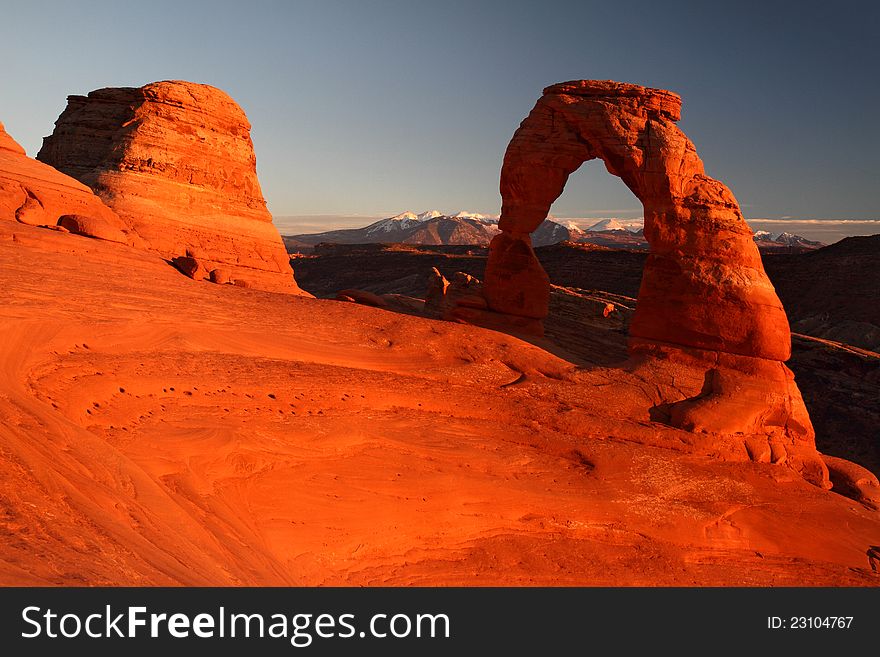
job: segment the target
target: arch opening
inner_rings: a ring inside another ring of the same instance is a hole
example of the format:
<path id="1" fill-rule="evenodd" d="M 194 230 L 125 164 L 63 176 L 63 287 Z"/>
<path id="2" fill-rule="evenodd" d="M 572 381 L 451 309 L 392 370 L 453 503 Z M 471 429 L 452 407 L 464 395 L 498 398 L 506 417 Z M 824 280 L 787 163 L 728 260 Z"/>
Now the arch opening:
<path id="1" fill-rule="evenodd" d="M 644 210 L 641 202 L 619 177 L 609 174 L 602 160 L 594 158 L 586 161 L 569 175 L 562 193 L 551 206 L 549 212 L 556 222 L 566 222 L 574 219 L 581 228 L 587 228 L 601 220 L 614 220 L 631 229 L 635 229 L 641 226 Z"/>

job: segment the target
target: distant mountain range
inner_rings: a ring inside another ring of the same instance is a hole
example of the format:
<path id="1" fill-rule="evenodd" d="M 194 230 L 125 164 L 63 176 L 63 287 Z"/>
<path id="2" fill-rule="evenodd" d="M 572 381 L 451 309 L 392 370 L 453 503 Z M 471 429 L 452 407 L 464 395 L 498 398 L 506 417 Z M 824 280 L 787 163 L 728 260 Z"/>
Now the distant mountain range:
<path id="1" fill-rule="evenodd" d="M 812 250 L 826 246 L 821 242 L 809 240 L 801 236 L 786 232 L 776 233 L 772 233 L 768 231 L 759 230 L 754 233 L 754 239 L 759 248 L 763 252 L 777 252 L 794 253 Z"/>
<path id="2" fill-rule="evenodd" d="M 289 251 L 309 251 L 312 246 L 323 242 L 345 244 L 394 243 L 436 245 L 486 245 L 498 232 L 497 219 L 474 213 L 460 212 L 454 215 L 445 215 L 435 210 L 418 214 L 411 212 L 405 212 L 373 223 L 361 228 L 336 230 L 313 234 L 303 234 L 283 237 Z"/>
<path id="3" fill-rule="evenodd" d="M 319 233 L 283 236 L 288 252 L 310 252 L 317 243 L 351 244 L 396 243 L 427 245 L 467 245 L 486 246 L 499 231 L 497 217 L 462 211 L 449 216 L 434 209 L 418 214 L 408 211 L 373 223 L 361 228 L 336 230 Z M 616 219 L 602 219 L 584 230 L 573 222 L 562 222 L 548 218 L 531 234 L 534 247 L 553 245 L 560 242 L 590 243 L 611 248 L 645 250 L 649 247 L 642 229 L 628 228 Z M 819 248 L 824 244 L 787 233 L 772 233 L 757 230 L 753 236 L 761 252 L 800 252 Z"/>

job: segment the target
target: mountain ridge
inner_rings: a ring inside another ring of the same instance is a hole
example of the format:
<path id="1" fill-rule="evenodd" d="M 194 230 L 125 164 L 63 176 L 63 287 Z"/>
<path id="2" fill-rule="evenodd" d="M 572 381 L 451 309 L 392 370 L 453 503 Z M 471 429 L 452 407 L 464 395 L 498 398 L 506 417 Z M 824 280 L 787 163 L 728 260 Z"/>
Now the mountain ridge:
<path id="1" fill-rule="evenodd" d="M 497 217 L 464 211 L 446 215 L 435 209 L 416 214 L 409 210 L 359 228 L 340 229 L 316 233 L 285 235 L 283 239 L 290 253 L 310 253 L 318 243 L 353 244 L 394 243 L 430 245 L 463 245 L 486 246 L 499 232 Z M 614 248 L 648 250 L 648 245 L 643 229 L 625 225 L 615 218 L 601 219 L 587 228 L 580 228 L 575 221 L 547 218 L 531 235 L 532 245 L 538 247 L 564 242 L 587 243 Z M 813 250 L 826 245 L 786 232 L 774 233 L 757 229 L 753 239 L 763 253 L 795 253 Z"/>

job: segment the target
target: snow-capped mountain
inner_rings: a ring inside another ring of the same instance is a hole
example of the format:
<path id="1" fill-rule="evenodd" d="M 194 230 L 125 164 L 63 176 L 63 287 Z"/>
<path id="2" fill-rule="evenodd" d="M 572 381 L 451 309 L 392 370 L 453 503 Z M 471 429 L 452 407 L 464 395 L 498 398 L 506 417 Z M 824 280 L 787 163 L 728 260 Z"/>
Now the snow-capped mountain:
<path id="1" fill-rule="evenodd" d="M 396 221 L 415 221 L 419 219 L 418 215 L 410 211 L 406 211 L 392 217 L 382 220 L 383 221 L 393 222 Z"/>
<path id="2" fill-rule="evenodd" d="M 380 243 L 402 243 L 435 245 L 454 244 L 472 244 L 485 247 L 499 231 L 497 217 L 463 210 L 450 215 L 433 210 L 418 214 L 408 211 L 377 221 L 362 228 L 330 231 L 322 233 L 290 236 L 285 238 L 288 244 L 298 250 L 322 242 L 349 244 Z M 549 245 L 565 241 L 594 243 L 622 248 L 647 248 L 645 240 L 614 220 L 603 220 L 595 224 L 586 232 L 576 222 L 547 219 L 531 235 L 532 244 L 536 247 Z"/>
<path id="3" fill-rule="evenodd" d="M 766 253 L 777 252 L 799 252 L 817 249 L 826 245 L 824 243 L 807 239 L 801 236 L 786 232 L 775 233 L 764 230 L 758 230 L 753 233 L 753 238 L 761 251 Z"/>
<path id="4" fill-rule="evenodd" d="M 531 237 L 533 246 L 544 246 L 558 243 L 564 241 L 579 241 L 584 232 L 577 225 L 572 222 L 565 224 L 561 224 L 553 220 L 547 219 L 532 233 Z"/>
<path id="5" fill-rule="evenodd" d="M 459 211 L 459 212 L 450 216 L 450 218 L 471 219 L 483 222 L 484 223 L 498 223 L 498 218 L 494 216 L 468 212 L 469 211 Z"/>
<path id="6" fill-rule="evenodd" d="M 417 218 L 421 221 L 427 220 L 439 217 L 444 216 L 443 213 L 437 210 L 432 210 L 424 212 L 417 215 Z"/>
<path id="7" fill-rule="evenodd" d="M 597 222 L 585 230 L 588 232 L 620 231 L 625 231 L 628 229 L 616 219 L 612 218 L 604 219 Z"/>
<path id="8" fill-rule="evenodd" d="M 815 242 L 794 234 L 786 232 L 775 233 L 763 230 L 758 230 L 754 232 L 753 236 L 756 241 L 770 241 L 786 245 L 802 243 L 821 244 L 820 242 Z"/>
<path id="9" fill-rule="evenodd" d="M 322 233 L 297 235 L 286 238 L 289 245 L 299 248 L 305 245 L 312 245 L 322 242 L 349 244 L 380 243 L 401 243 L 434 245 L 453 244 L 464 244 L 487 245 L 499 231 L 497 218 L 487 215 L 462 211 L 452 215 L 446 215 L 435 209 L 418 214 L 407 211 L 386 219 L 382 219 L 362 228 L 330 231 Z"/>
<path id="10" fill-rule="evenodd" d="M 289 236 L 284 239 L 291 249 L 303 250 L 321 242 L 347 244 L 398 243 L 436 245 L 469 245 L 486 246 L 499 231 L 497 217 L 462 210 L 450 216 L 435 210 L 418 213 L 408 211 L 377 221 L 362 228 L 330 231 L 321 233 Z M 602 219 L 583 229 L 576 222 L 548 218 L 530 235 L 534 247 L 546 246 L 565 241 L 594 244 L 611 248 L 647 250 L 648 246 L 642 229 L 636 230 L 638 222 L 632 220 Z M 788 233 L 776 233 L 761 230 L 754 232 L 754 239 L 762 253 L 797 252 L 819 248 L 822 244 Z"/>
<path id="11" fill-rule="evenodd" d="M 363 229 L 367 235 L 383 235 L 401 233 L 409 230 L 415 225 L 444 215 L 435 209 L 418 214 L 410 211 L 406 211 L 392 217 L 371 224 Z"/>

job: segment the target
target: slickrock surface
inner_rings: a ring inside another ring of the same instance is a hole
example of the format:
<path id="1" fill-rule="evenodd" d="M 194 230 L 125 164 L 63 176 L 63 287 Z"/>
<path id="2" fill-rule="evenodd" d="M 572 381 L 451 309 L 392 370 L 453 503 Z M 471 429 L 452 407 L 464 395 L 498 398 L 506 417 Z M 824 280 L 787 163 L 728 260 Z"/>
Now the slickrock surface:
<path id="1" fill-rule="evenodd" d="M 608 249 L 586 244 L 563 243 L 534 249 L 552 283 L 549 314 L 545 321 L 545 333 L 550 340 L 588 363 L 608 365 L 626 360 L 627 354 L 626 338 L 647 253 Z M 814 427 L 818 451 L 852 460 L 880 475 L 880 443 L 877 439 L 877 428 L 880 424 L 880 355 L 815 336 L 793 335 L 793 355 L 788 364 L 793 370 Z M 323 246 L 315 257 L 299 258 L 296 272 L 306 290 L 318 296 L 331 296 L 345 287 L 359 287 L 385 296 L 424 297 L 431 307 L 446 307 L 433 268 L 450 281 L 459 270 L 481 279 L 485 271 L 486 250 L 465 247 L 365 246 Z M 848 239 L 821 250 L 826 253 L 764 256 L 765 268 L 780 294 L 795 326 L 810 316 L 823 317 L 828 330 L 856 326 L 880 306 L 880 284 L 872 286 L 872 263 L 880 259 L 880 236 Z M 863 332 L 851 332 L 856 344 L 869 339 L 878 328 L 872 324 Z M 616 310 L 604 317 L 605 303 L 613 303 Z M 425 295 L 434 282 L 432 299 Z M 822 271 L 835 272 L 833 277 L 822 276 Z"/>
<path id="2" fill-rule="evenodd" d="M 792 353 L 788 319 L 762 265 L 760 255 L 733 194 L 722 183 L 707 176 L 693 144 L 675 124 L 680 119 L 681 99 L 672 92 L 610 81 L 580 80 L 549 86 L 514 135 L 504 156 L 500 185 L 502 200 L 501 233 L 490 245 L 483 292 L 493 312 L 534 322 L 548 315 L 549 280 L 532 250 L 529 236 L 547 216 L 552 203 L 561 195 L 569 175 L 586 161 L 601 158 L 609 172 L 620 177 L 644 205 L 645 235 L 650 248 L 630 329 L 630 350 L 635 362 L 678 361 L 705 371 L 704 385 L 691 396 L 672 386 L 661 391 L 655 408 L 673 426 L 720 437 L 740 435 L 750 459 L 785 462 L 816 485 L 829 486 L 827 469 L 815 450 L 814 431 L 791 372 L 782 364 Z M 476 323 L 492 325 L 477 317 Z M 471 320 L 470 311 L 460 317 Z"/>
<path id="3" fill-rule="evenodd" d="M 205 270 L 228 269 L 232 278 L 261 289 L 299 293 L 281 238 L 271 221 L 256 174 L 256 159 L 250 135 L 250 125 L 242 109 L 224 92 L 211 86 L 181 81 L 161 81 L 138 88 L 107 88 L 68 97 L 68 105 L 57 121 L 53 134 L 45 139 L 37 158 L 91 187 L 154 250 L 167 259 L 189 256 L 199 259 Z"/>
<path id="4" fill-rule="evenodd" d="M 37 226 L 63 226 L 67 230 L 92 237 L 125 243 L 135 243 L 134 238 L 128 232 L 124 223 L 85 185 L 45 164 L 28 157 L 22 147 L 6 132 L 0 123 L 0 220 L 7 220 Z"/>
<path id="5" fill-rule="evenodd" d="M 878 585 L 865 551 L 877 543 L 880 515 L 853 500 L 809 484 L 783 466 L 730 459 L 718 454 L 719 441 L 652 420 L 649 410 L 660 378 L 567 355 L 548 341 L 532 343 L 478 327 L 403 315 L 379 308 L 194 282 L 146 252 L 116 244 L 0 221 L 0 436 L 0 584 L 407 585 Z M 606 320 L 620 330 L 625 302 L 604 318 L 605 303 L 595 305 L 586 323 L 597 328 Z M 682 386 L 700 388 L 702 372 L 678 365 Z"/>

